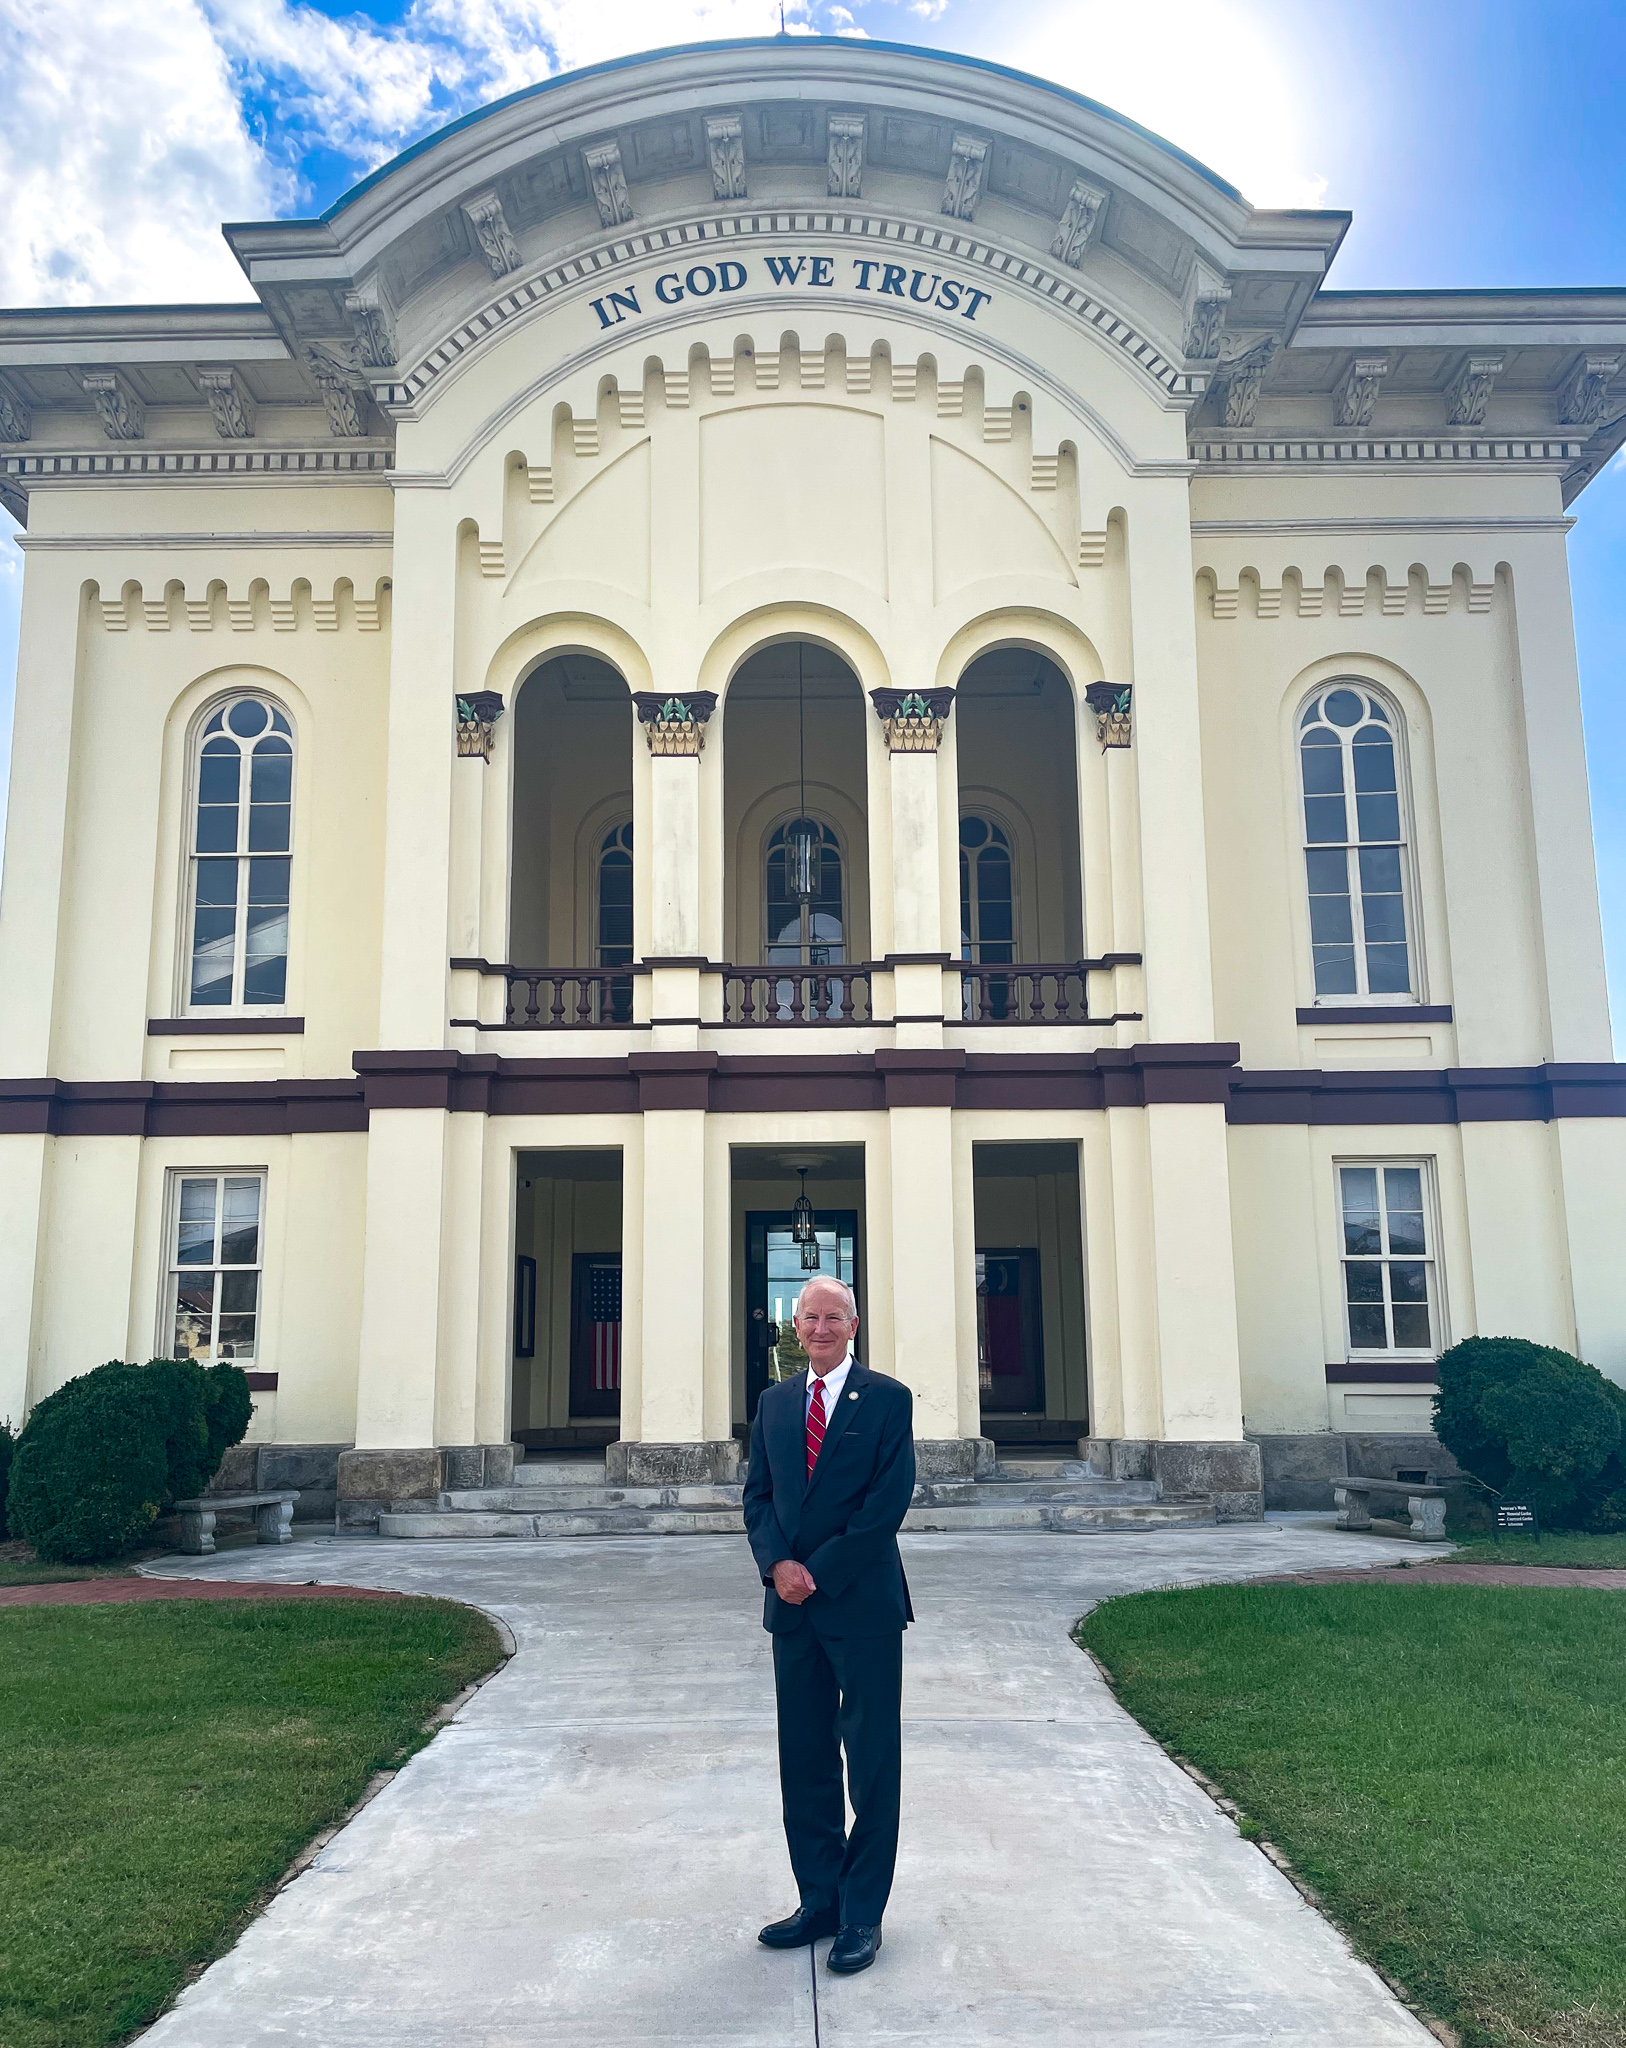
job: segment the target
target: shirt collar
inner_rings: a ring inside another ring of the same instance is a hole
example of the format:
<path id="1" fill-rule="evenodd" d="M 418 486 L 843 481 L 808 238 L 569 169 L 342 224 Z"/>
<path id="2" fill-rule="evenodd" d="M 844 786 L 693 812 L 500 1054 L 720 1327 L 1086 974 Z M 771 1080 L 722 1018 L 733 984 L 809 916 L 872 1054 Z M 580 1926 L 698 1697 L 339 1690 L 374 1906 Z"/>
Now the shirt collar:
<path id="1" fill-rule="evenodd" d="M 849 1369 L 854 1361 L 850 1344 L 845 1355 L 840 1363 L 824 1376 L 826 1408 L 839 1396 Z M 806 1399 L 811 1404 L 813 1387 L 819 1377 L 813 1374 L 810 1367 L 808 1373 Z"/>

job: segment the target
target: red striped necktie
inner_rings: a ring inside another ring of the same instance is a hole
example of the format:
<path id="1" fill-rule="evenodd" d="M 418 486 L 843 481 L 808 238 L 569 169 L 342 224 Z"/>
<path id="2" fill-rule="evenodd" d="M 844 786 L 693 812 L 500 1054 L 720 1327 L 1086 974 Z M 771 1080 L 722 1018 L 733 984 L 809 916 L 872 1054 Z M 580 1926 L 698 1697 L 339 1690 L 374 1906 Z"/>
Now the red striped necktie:
<path id="1" fill-rule="evenodd" d="M 812 1392 L 807 1413 L 806 1428 L 807 1476 L 811 1478 L 826 1431 L 826 1420 L 824 1382 L 822 1377 L 815 1376 L 812 1385 Z"/>

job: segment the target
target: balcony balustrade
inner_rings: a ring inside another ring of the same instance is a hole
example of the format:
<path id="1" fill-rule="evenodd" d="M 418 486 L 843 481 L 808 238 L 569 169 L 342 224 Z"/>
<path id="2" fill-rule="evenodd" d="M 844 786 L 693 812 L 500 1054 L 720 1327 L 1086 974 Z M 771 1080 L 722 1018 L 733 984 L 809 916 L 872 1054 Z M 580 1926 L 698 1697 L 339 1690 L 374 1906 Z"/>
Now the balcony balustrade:
<path id="1" fill-rule="evenodd" d="M 889 1024 L 874 1008 L 874 979 L 893 972 L 888 962 L 820 966 L 710 965 L 702 973 L 721 978 L 722 1025 L 782 1028 Z M 1138 954 L 1116 954 L 1097 959 L 1051 963 L 944 963 L 961 978 L 959 1024 L 983 1026 L 1075 1026 L 1116 1022 L 1113 1014 L 1090 1014 L 1088 975 L 1141 962 Z M 453 969 L 471 969 L 504 982 L 505 995 L 500 1023 L 481 1005 L 487 1028 L 564 1030 L 628 1028 L 634 1021 L 634 981 L 643 968 L 518 967 L 455 959 Z"/>

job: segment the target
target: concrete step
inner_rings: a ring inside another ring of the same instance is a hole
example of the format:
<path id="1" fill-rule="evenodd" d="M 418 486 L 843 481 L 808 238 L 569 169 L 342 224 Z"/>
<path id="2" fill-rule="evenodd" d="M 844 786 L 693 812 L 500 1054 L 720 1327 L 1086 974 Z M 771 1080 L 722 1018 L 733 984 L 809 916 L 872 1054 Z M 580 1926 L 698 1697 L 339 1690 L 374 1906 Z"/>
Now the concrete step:
<path id="1" fill-rule="evenodd" d="M 1160 1491 L 1154 1481 L 1112 1481 L 1094 1476 L 1067 1478 L 997 1478 L 971 1481 L 933 1481 L 916 1485 L 914 1506 L 982 1506 L 1062 1503 L 1103 1505 L 1138 1505 L 1159 1502 Z"/>
<path id="2" fill-rule="evenodd" d="M 455 1538 L 499 1538 L 540 1539 L 587 1536 L 721 1533 L 743 1534 L 743 1517 L 738 1509 L 618 1508 L 542 1511 L 449 1509 L 418 1512 L 384 1512 L 379 1519 L 381 1536 L 410 1539 Z"/>
<path id="3" fill-rule="evenodd" d="M 1035 1452 L 998 1453 L 995 1472 L 988 1476 L 994 1481 L 1061 1478 L 1089 1476 L 1086 1466 L 1072 1453 Z"/>
<path id="4" fill-rule="evenodd" d="M 914 1507 L 906 1514 L 902 1526 L 905 1531 L 955 1533 L 1026 1529 L 1083 1533 L 1205 1526 L 1214 1526 L 1216 1519 L 1211 1500 L 1189 1500 L 1176 1502 L 1149 1502 L 1123 1505 L 1057 1502 L 1002 1506 L 994 1503 L 965 1507 Z"/>
<path id="5" fill-rule="evenodd" d="M 514 1483 L 519 1486 L 571 1486 L 602 1487 L 606 1482 L 606 1464 L 603 1455 L 574 1457 L 528 1458 L 516 1464 L 514 1471 Z"/>
<path id="6" fill-rule="evenodd" d="M 482 1512 L 495 1511 L 547 1512 L 575 1512 L 631 1508 L 739 1508 L 743 1492 L 742 1485 L 716 1484 L 667 1487 L 611 1487 L 602 1483 L 596 1486 L 539 1484 L 475 1490 L 451 1490 L 440 1495 L 437 1505 L 440 1511 Z"/>

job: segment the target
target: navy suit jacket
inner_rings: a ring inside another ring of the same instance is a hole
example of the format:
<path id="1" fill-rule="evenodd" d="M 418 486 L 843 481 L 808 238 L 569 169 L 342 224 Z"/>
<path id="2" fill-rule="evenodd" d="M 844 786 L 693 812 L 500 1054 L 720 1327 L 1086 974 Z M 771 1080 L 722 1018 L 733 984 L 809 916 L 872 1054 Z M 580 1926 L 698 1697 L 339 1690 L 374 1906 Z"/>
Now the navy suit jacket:
<path id="1" fill-rule="evenodd" d="M 775 1634 L 809 1626 L 830 1637 L 867 1637 L 901 1631 L 914 1618 L 896 1539 L 915 1487 L 911 1393 L 900 1381 L 870 1372 L 854 1361 L 832 1415 L 811 1478 L 806 1470 L 807 1373 L 769 1386 L 760 1398 L 752 1429 L 743 1510 L 748 1537 L 766 1589 L 764 1627 Z M 772 1567 L 790 1559 L 806 1565 L 818 1588 L 800 1607 L 781 1601 L 772 1586 Z"/>

